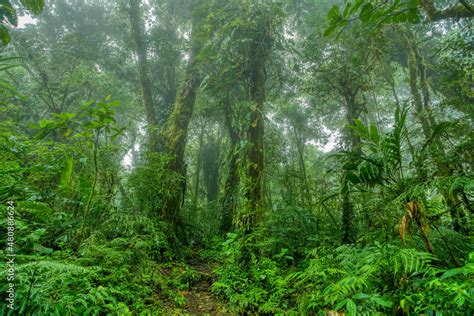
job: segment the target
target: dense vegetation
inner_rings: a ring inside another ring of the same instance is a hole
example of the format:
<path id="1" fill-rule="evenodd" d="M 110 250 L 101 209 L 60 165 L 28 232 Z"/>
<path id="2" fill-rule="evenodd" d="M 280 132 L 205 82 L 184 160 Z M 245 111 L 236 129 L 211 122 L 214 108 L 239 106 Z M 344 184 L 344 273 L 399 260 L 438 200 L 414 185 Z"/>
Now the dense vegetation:
<path id="1" fill-rule="evenodd" d="M 142 315 L 218 313 L 352 315 L 472 315 L 474 311 L 474 247 L 472 243 L 474 186 L 474 70 L 472 22 L 474 6 L 467 1 L 441 0 L 342 1 L 338 0 L 124 0 L 116 1 L 94 0 L 5 0 L 0 2 L 2 48 L 0 55 L 0 247 L 0 314 L 5 315 Z M 14 308 L 9 307 L 8 223 L 12 200 L 14 211 Z"/>

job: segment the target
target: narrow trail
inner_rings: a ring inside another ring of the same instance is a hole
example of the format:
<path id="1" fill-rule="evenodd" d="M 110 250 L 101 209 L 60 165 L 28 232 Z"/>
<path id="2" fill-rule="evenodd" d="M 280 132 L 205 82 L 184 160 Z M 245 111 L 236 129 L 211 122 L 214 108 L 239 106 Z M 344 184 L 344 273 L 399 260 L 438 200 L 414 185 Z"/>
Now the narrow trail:
<path id="1" fill-rule="evenodd" d="M 184 296 L 187 298 L 186 310 L 189 315 L 230 315 L 223 312 L 223 307 L 215 296 L 211 291 L 211 287 L 213 280 L 212 268 L 211 263 L 196 256 L 188 262 L 189 266 L 193 269 L 199 272 L 199 278 L 195 283 L 191 284 L 190 288 Z"/>

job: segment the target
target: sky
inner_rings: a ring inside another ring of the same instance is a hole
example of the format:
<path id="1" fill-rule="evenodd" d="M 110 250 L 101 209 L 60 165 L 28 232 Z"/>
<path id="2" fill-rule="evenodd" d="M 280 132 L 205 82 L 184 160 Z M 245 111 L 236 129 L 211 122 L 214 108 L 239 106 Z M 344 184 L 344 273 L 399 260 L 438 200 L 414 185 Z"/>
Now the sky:
<path id="1" fill-rule="evenodd" d="M 27 24 L 34 24 L 36 23 L 36 19 L 35 19 L 29 15 L 24 15 L 26 16 L 19 16 L 18 19 L 18 28 L 22 28 Z"/>

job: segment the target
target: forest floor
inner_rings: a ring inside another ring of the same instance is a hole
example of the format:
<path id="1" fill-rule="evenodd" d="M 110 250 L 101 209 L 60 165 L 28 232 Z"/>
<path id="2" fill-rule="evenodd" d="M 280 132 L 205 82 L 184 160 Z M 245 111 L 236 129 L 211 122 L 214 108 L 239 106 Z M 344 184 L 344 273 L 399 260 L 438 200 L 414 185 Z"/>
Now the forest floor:
<path id="1" fill-rule="evenodd" d="M 211 286 L 213 282 L 213 270 L 215 263 L 200 257 L 199 254 L 197 254 L 188 260 L 188 264 L 190 268 L 198 272 L 199 277 L 198 277 L 197 281 L 190 285 L 189 290 L 184 295 L 187 300 L 186 306 L 186 310 L 189 315 L 230 315 L 224 312 L 225 308 L 215 295 L 211 291 Z"/>

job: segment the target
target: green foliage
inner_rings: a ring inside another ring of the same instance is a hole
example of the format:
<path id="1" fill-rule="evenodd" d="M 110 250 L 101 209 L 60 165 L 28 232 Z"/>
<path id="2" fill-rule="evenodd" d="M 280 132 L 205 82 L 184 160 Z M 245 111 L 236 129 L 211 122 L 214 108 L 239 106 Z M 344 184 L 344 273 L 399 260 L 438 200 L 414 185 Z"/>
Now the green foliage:
<path id="1" fill-rule="evenodd" d="M 373 124 L 366 126 L 358 119 L 355 120 L 355 125 L 349 127 L 354 130 L 363 141 L 367 148 L 367 152 L 359 153 L 352 152 L 348 153 L 343 152 L 341 156 L 346 158 L 348 162 L 343 167 L 347 172 L 346 174 L 349 181 L 355 185 L 363 185 L 371 187 L 378 185 L 385 186 L 396 182 L 403 179 L 403 170 L 402 143 L 407 136 L 405 132 L 405 124 L 407 113 L 406 109 L 401 110 L 397 109 L 395 112 L 395 123 L 392 131 L 381 135 L 377 127 Z"/>
<path id="2" fill-rule="evenodd" d="M 334 5 L 327 14 L 328 26 L 324 33 L 325 37 L 331 34 L 338 28 L 345 29 L 351 22 L 356 19 L 360 20 L 364 26 L 368 27 L 369 30 L 378 30 L 382 24 L 417 23 L 421 20 L 420 13 L 418 9 L 419 4 L 419 0 L 400 0 L 389 3 L 369 1 L 365 0 L 358 0 L 354 1 L 344 1 L 344 5 L 340 9 L 339 5 Z"/>
<path id="3" fill-rule="evenodd" d="M 314 245 L 318 234 L 318 220 L 314 214 L 298 207 L 291 208 L 289 207 L 285 209 L 279 209 L 268 214 L 265 221 L 261 225 L 256 233 L 259 237 L 257 243 L 258 248 L 261 249 L 262 255 L 270 257 L 278 253 L 282 264 L 286 261 L 290 266 L 294 260 L 298 261 L 306 256 L 306 250 L 313 245 Z"/>
<path id="4" fill-rule="evenodd" d="M 37 15 L 41 13 L 43 9 L 44 5 L 44 0 L 20 0 L 20 1 L 25 8 L 34 14 Z"/>
<path id="5" fill-rule="evenodd" d="M 261 257 L 252 256 L 248 266 L 241 265 L 242 247 L 242 238 L 234 233 L 229 233 L 228 238 L 223 244 L 222 255 L 225 263 L 221 268 L 217 269 L 216 273 L 219 278 L 213 285 L 213 291 L 219 295 L 224 296 L 228 300 L 230 309 L 236 312 L 256 312 L 260 313 L 279 312 L 285 311 L 289 307 L 287 299 L 288 295 L 292 291 L 287 288 L 287 281 L 281 273 L 277 261 L 282 255 L 277 255 L 273 258 Z"/>
<path id="6" fill-rule="evenodd" d="M 127 34 L 123 6 L 112 1 L 82 1 L 4 0 L 0 2 L 0 36 L 4 47 L 0 59 L 0 258 L 6 258 L 8 216 L 5 201 L 15 200 L 15 311 L 0 303 L 0 315 L 144 315 L 213 313 L 323 315 L 339 312 L 350 315 L 461 315 L 474 313 L 474 247 L 472 243 L 474 182 L 473 173 L 472 21 L 456 17 L 473 15 L 466 1 L 443 2 L 410 0 L 378 1 L 226 1 L 143 0 L 136 13 L 145 18 L 137 28 L 143 49 Z M 39 14 L 34 23 L 12 29 L 21 14 Z M 162 152 L 161 136 L 167 137 L 178 157 Z M 147 82 L 152 94 L 143 98 L 139 82 Z M 5 302 L 8 284 L 0 281 L 0 301 Z M 157 116 L 150 120 L 142 103 L 145 99 Z M 418 23 L 426 17 L 434 21 L 454 16 L 438 24 Z M 151 131 L 156 132 L 156 146 L 147 146 Z M 5 280 L 7 266 L 0 260 L 0 279 Z M 226 307 L 208 305 L 208 299 L 224 302 Z"/>
<path id="7" fill-rule="evenodd" d="M 37 202 L 18 202 L 16 206 L 16 264 L 15 269 L 16 313 L 33 313 L 58 315 L 71 314 L 99 314 L 105 312 L 115 315 L 158 312 L 164 310 L 163 301 L 169 301 L 171 305 L 182 306 L 184 299 L 180 291 L 187 289 L 196 276 L 195 272 L 178 263 L 170 264 L 170 259 L 174 256 L 169 245 L 164 224 L 151 222 L 147 217 L 127 214 L 112 214 L 102 225 L 100 231 L 96 231 L 83 241 L 78 251 L 73 254 L 69 244 L 67 226 L 71 224 L 68 214 L 53 213 L 47 205 Z M 0 277 L 5 278 L 7 271 L 5 262 L 2 262 Z M 8 283 L 2 283 L 0 288 L 5 294 Z M 2 206 L 1 218 L 6 218 L 6 208 Z M 56 220 L 57 215 L 64 218 L 60 221 Z M 67 234 L 58 237 L 61 232 Z M 6 299 L 3 293 L 0 299 Z"/>
<path id="8" fill-rule="evenodd" d="M 302 309 L 317 310 L 326 306 L 337 309 L 350 304 L 352 309 L 354 302 L 365 311 L 381 311 L 394 305 L 394 293 L 403 292 L 410 281 L 410 276 L 426 273 L 432 269 L 430 264 L 433 258 L 431 255 L 419 252 L 413 249 L 401 249 L 392 245 L 377 245 L 373 247 L 367 247 L 363 249 L 355 249 L 351 247 L 340 247 L 333 252 L 323 249 L 314 253 L 308 267 L 305 271 L 295 274 L 297 287 L 304 289 L 301 299 Z"/>
<path id="9" fill-rule="evenodd" d="M 181 175 L 169 171 L 168 165 L 171 159 L 169 156 L 158 153 L 147 153 L 143 162 L 135 169 L 130 177 L 128 184 L 134 193 L 133 197 L 135 201 L 135 205 L 140 209 L 147 214 L 156 216 L 159 209 L 163 207 L 163 201 L 172 197 L 175 192 L 180 192 Z"/>
<path id="10" fill-rule="evenodd" d="M 361 248 L 350 246 L 343 246 L 333 249 L 323 247 L 315 248 L 301 264 L 301 268 L 297 270 L 283 270 L 286 251 L 271 257 L 253 257 L 248 267 L 240 266 L 236 260 L 241 254 L 237 235 L 231 233 L 223 244 L 223 254 L 227 258 L 224 267 L 217 270 L 218 281 L 213 284 L 214 291 L 227 299 L 232 310 L 240 312 L 265 312 L 298 311 L 302 313 L 316 313 L 327 310 L 344 311 L 348 314 L 354 315 L 358 313 L 385 314 L 401 310 L 405 313 L 439 312 L 460 315 L 474 307 L 468 298 L 474 289 L 469 276 L 473 273 L 471 260 L 464 267 L 445 270 L 440 269 L 433 255 L 410 248 L 403 248 L 396 244 L 375 244 Z M 442 298 L 449 297 L 449 301 Z"/>
<path id="11" fill-rule="evenodd" d="M 8 23 L 16 27 L 18 22 L 17 14 L 15 9 L 12 5 L 9 0 L 3 0 L 0 4 L 0 38 L 1 36 L 3 46 L 7 46 L 11 39 L 7 25 Z M 29 11 L 36 15 L 41 13 L 44 5 L 44 0 L 20 0 L 21 4 Z"/>
<path id="12" fill-rule="evenodd" d="M 115 126 L 114 109 L 118 104 L 108 97 L 106 102 L 87 102 L 80 113 L 60 113 L 34 126 L 36 138 L 14 127 L 10 119 L 4 120 L 0 126 L 2 145 L 0 170 L 3 174 L 0 195 L 2 200 L 15 199 L 16 303 L 16 314 L 30 313 L 59 315 L 72 314 L 99 314 L 104 312 L 116 315 L 157 312 L 164 309 L 161 300 L 169 300 L 174 304 L 182 304 L 183 298 L 179 291 L 188 284 L 186 273 L 179 270 L 168 279 L 161 271 L 166 268 L 165 263 L 175 256 L 168 243 L 169 237 L 165 235 L 166 225 L 139 214 L 126 213 L 106 205 L 113 205 L 116 182 L 110 182 L 117 174 L 117 168 L 111 162 L 116 160 L 117 148 L 109 144 L 123 131 Z M 6 209 L 3 205 L 1 209 L 2 227 L 6 224 Z M 1 283 L 1 299 L 5 300 L 7 283 Z M 6 243 L 6 235 L 2 229 L 0 243 Z M 7 314 L 8 310 L 2 304 L 2 313 Z M 2 279 L 6 272 L 2 261 Z M 95 173 L 95 168 L 100 168 L 101 174 Z M 11 108 L 5 107 L 5 111 L 12 112 Z"/>
<path id="13" fill-rule="evenodd" d="M 65 160 L 63 169 L 60 176 L 60 187 L 67 189 L 69 186 L 73 169 L 73 165 L 74 161 L 72 155 L 66 154 L 65 156 Z"/>

